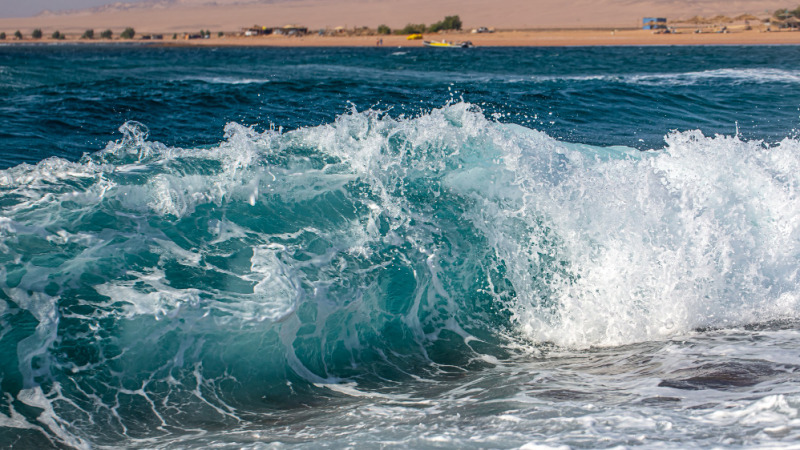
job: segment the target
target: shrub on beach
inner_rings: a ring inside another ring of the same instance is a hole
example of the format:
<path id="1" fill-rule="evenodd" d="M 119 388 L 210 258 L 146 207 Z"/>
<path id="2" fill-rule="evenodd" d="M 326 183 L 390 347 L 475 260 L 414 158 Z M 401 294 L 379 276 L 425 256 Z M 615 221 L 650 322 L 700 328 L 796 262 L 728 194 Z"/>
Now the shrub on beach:
<path id="1" fill-rule="evenodd" d="M 447 16 L 441 21 L 434 23 L 427 27 L 423 24 L 407 24 L 403 29 L 395 31 L 396 34 L 420 34 L 426 32 L 437 32 L 445 30 L 462 30 L 462 21 L 458 15 Z M 378 27 L 378 34 L 385 34 L 381 32 L 381 27 Z"/>
<path id="2" fill-rule="evenodd" d="M 42 34 L 42 30 L 37 28 L 38 29 L 34 29 L 32 33 L 32 38 L 37 39 L 38 39 L 42 38 L 43 32 Z"/>
<path id="3" fill-rule="evenodd" d="M 218 33 L 218 37 L 220 38 L 224 36 L 224 32 L 220 31 Z"/>
<path id="4" fill-rule="evenodd" d="M 800 5 L 798 7 L 792 10 L 786 8 L 778 9 L 773 13 L 773 17 L 779 20 L 785 20 L 793 17 L 796 18 L 800 18 Z"/>
<path id="5" fill-rule="evenodd" d="M 6 33 L 4 32 L 0 32 L 0 40 L 5 40 L 6 38 Z"/>
<path id="6" fill-rule="evenodd" d="M 453 16 L 446 16 L 444 20 L 431 24 L 428 28 L 430 32 L 436 32 L 444 30 L 461 30 L 462 26 L 462 23 L 458 14 Z"/>
<path id="7" fill-rule="evenodd" d="M 425 24 L 407 24 L 403 29 L 395 31 L 398 34 L 420 34 L 425 32 L 426 28 Z"/>
<path id="8" fill-rule="evenodd" d="M 81 37 L 81 39 L 93 39 L 94 37 L 94 30 L 92 29 L 87 29 L 83 34 Z"/>
<path id="9" fill-rule="evenodd" d="M 383 24 L 379 25 L 377 29 L 377 33 L 380 35 L 387 35 L 391 34 L 391 30 L 387 25 Z"/>
<path id="10" fill-rule="evenodd" d="M 112 30 L 108 29 L 102 32 L 101 31 L 100 37 L 103 39 L 112 39 L 113 34 Z"/>
<path id="11" fill-rule="evenodd" d="M 51 36 L 51 38 L 57 40 L 61 40 L 65 39 L 65 35 L 61 33 L 59 32 L 61 31 L 56 30 Z"/>
<path id="12" fill-rule="evenodd" d="M 127 27 L 119 36 L 123 39 L 133 39 L 135 35 L 135 31 L 132 27 Z"/>
<path id="13" fill-rule="evenodd" d="M 798 6 L 798 7 L 792 10 L 788 9 L 780 10 L 776 11 L 774 15 L 776 17 L 778 17 L 780 12 L 781 14 L 780 15 L 784 16 L 783 19 L 786 19 L 790 17 L 799 18 L 800 18 L 800 6 Z"/>
<path id="14" fill-rule="evenodd" d="M 14 37 L 19 40 L 21 40 L 23 37 L 22 33 L 18 30 L 14 33 Z"/>

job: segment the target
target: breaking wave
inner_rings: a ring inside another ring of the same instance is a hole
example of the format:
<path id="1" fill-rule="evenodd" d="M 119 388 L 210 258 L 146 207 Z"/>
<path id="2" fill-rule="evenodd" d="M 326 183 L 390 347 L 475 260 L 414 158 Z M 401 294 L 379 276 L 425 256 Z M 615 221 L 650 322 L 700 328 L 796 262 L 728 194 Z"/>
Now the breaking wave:
<path id="1" fill-rule="evenodd" d="M 79 447 L 130 440 L 144 446 L 155 436 L 193 428 L 235 426 L 258 412 L 334 399 L 353 381 L 366 390 L 402 380 L 436 378 L 489 366 L 518 352 L 538 352 L 551 345 L 576 349 L 658 340 L 703 328 L 719 328 L 797 318 L 800 227 L 800 142 L 788 138 L 774 146 L 730 136 L 707 137 L 697 131 L 668 134 L 662 149 L 643 152 L 624 147 L 597 147 L 560 141 L 533 129 L 490 121 L 473 105 L 459 102 L 414 118 L 393 118 L 378 111 L 350 112 L 330 124 L 284 132 L 261 132 L 231 122 L 222 143 L 205 148 L 174 148 L 149 140 L 146 126 L 130 121 L 120 128 L 123 138 L 75 163 L 56 158 L 0 171 L 0 351 L 5 365 L 0 426 L 38 434 L 50 442 Z"/>

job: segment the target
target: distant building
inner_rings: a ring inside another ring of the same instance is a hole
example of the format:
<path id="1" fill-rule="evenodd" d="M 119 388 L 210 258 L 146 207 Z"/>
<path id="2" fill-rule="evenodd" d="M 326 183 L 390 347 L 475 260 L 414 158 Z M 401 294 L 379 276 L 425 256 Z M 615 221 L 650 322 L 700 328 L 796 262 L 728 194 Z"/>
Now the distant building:
<path id="1" fill-rule="evenodd" d="M 255 26 L 243 29 L 244 36 L 255 36 L 268 35 L 273 33 L 273 28 L 268 27 L 264 26 L 254 25 Z"/>
<path id="2" fill-rule="evenodd" d="M 308 32 L 308 28 L 296 25 L 287 25 L 283 27 L 268 27 L 255 25 L 255 26 L 243 29 L 242 32 L 244 36 L 258 36 L 275 34 L 275 35 L 298 36 L 306 35 Z"/>
<path id="3" fill-rule="evenodd" d="M 275 29 L 274 32 L 277 34 L 282 34 L 288 36 L 300 36 L 307 35 L 308 31 L 307 27 L 289 24 L 279 29 Z"/>
<path id="4" fill-rule="evenodd" d="M 667 29 L 667 18 L 656 18 L 648 17 L 642 19 L 643 27 L 644 30 L 652 30 Z"/>

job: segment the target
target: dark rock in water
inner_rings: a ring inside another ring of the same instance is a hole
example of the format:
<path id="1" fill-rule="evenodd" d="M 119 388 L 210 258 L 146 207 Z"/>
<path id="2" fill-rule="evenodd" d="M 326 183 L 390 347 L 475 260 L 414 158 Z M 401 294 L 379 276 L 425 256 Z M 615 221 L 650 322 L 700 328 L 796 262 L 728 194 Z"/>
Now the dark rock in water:
<path id="1" fill-rule="evenodd" d="M 772 365 L 765 363 L 729 363 L 721 365 L 705 365 L 699 368 L 686 370 L 680 372 L 693 375 L 683 378 L 665 379 L 659 383 L 658 387 L 668 387 L 685 390 L 697 390 L 708 389 L 727 390 L 753 386 L 786 373 L 785 371 L 776 369 Z"/>
<path id="2" fill-rule="evenodd" d="M 656 405 L 673 403 L 677 403 L 681 401 L 681 398 L 671 397 L 666 397 L 658 396 L 656 397 L 651 397 L 641 400 L 640 404 L 641 403 L 645 405 Z"/>

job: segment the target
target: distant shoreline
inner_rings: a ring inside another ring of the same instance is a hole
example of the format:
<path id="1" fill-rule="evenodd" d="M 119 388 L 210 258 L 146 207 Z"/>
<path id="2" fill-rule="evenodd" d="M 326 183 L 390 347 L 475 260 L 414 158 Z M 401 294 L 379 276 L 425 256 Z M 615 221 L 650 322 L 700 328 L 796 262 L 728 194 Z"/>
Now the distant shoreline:
<path id="1" fill-rule="evenodd" d="M 438 34 L 424 34 L 424 40 L 471 41 L 476 47 L 540 47 L 563 46 L 665 46 L 720 45 L 800 45 L 800 32 L 784 31 L 767 32 L 756 30 L 740 31 L 729 33 L 695 33 L 687 30 L 672 34 L 655 34 L 649 30 L 626 29 L 578 29 L 553 30 L 499 31 L 494 33 L 478 34 L 466 32 L 453 32 Z M 321 36 L 310 34 L 301 37 L 273 36 L 240 37 L 236 36 L 212 37 L 208 39 L 180 39 L 142 40 L 100 39 L 86 40 L 77 38 L 58 40 L 50 38 L 17 40 L 9 39 L 0 42 L 7 45 L 76 44 L 90 45 L 105 44 L 136 44 L 161 47 L 190 47 L 203 46 L 226 47 L 376 47 L 380 40 L 384 47 L 423 47 L 423 40 L 407 40 L 405 36 L 394 35 L 350 36 Z"/>

